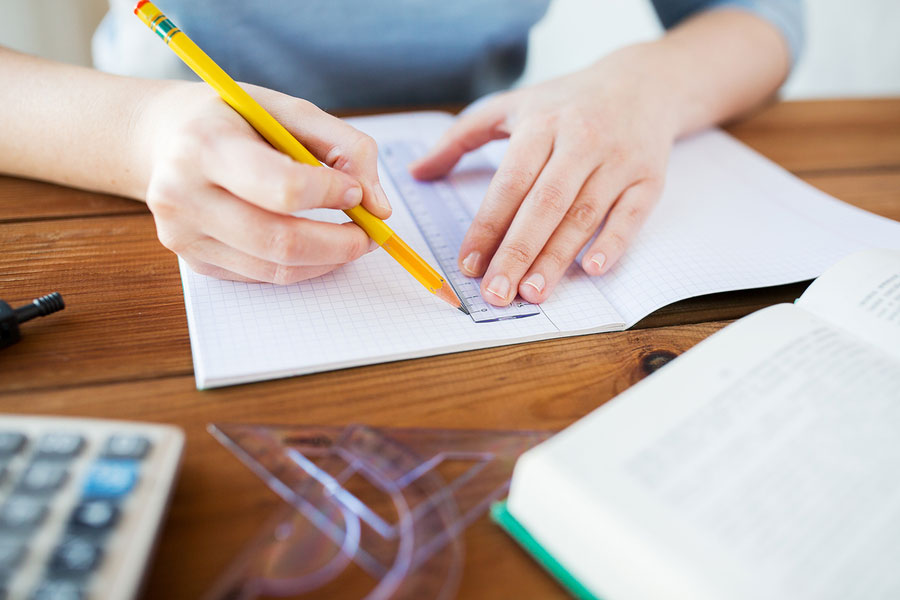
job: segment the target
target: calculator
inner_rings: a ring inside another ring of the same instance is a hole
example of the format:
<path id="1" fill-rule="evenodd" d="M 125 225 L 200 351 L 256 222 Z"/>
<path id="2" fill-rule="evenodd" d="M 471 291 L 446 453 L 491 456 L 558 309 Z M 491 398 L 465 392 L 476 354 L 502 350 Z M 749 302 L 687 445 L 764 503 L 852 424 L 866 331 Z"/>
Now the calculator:
<path id="1" fill-rule="evenodd" d="M 76 418 L 0 415 L 0 600 L 58 600 L 129 599 L 137 596 L 179 467 L 184 441 L 182 430 L 171 426 L 132 422 Z"/>

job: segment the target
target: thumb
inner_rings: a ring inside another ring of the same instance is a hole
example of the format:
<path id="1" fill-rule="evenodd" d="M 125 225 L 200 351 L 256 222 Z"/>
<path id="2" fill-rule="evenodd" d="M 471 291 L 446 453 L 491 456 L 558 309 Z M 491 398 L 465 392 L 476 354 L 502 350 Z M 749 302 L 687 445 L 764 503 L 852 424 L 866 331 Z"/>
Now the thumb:
<path id="1" fill-rule="evenodd" d="M 507 96 L 503 95 L 491 100 L 484 106 L 470 113 L 461 115 L 427 154 L 409 166 L 410 173 L 417 179 L 426 180 L 438 178 L 447 174 L 465 154 L 472 151 L 493 140 L 508 137 L 510 133 L 505 129 L 508 105 Z"/>
<path id="2" fill-rule="evenodd" d="M 304 145 L 327 166 L 351 176 L 359 182 L 363 191 L 362 205 L 379 218 L 385 219 L 391 215 L 391 207 L 379 181 L 377 166 L 377 147 L 373 139 L 345 122 L 321 110 L 310 102 L 254 86 L 247 86 L 248 90 Z"/>

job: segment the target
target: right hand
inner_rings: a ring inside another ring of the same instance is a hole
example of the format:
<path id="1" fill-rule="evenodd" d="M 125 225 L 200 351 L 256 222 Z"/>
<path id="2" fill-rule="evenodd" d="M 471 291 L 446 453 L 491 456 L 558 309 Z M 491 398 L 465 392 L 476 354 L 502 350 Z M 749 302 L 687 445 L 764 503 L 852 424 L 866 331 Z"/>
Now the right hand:
<path id="1" fill-rule="evenodd" d="M 328 167 L 315 167 L 297 162 L 271 147 L 245 120 L 203 83 L 174 83 L 147 101 L 138 117 L 138 128 L 152 144 L 146 202 L 155 217 L 158 237 L 164 246 L 177 253 L 198 273 L 224 279 L 285 284 L 319 276 L 376 248 L 362 229 L 353 223 L 332 224 L 291 216 L 293 212 L 320 207 L 345 210 L 361 203 L 382 220 L 392 212 L 377 175 L 377 147 L 371 138 L 306 101 L 251 85 L 244 88 Z"/>

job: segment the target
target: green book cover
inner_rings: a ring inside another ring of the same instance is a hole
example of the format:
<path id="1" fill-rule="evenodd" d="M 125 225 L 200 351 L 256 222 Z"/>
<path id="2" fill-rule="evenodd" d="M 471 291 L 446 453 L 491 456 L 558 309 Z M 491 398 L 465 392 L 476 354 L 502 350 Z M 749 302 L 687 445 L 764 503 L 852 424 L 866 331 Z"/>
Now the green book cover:
<path id="1" fill-rule="evenodd" d="M 601 600 L 589 590 L 545 549 L 509 511 L 507 507 L 507 500 L 492 504 L 490 513 L 492 520 L 502 527 L 508 534 L 534 558 L 575 597 L 582 600 Z"/>

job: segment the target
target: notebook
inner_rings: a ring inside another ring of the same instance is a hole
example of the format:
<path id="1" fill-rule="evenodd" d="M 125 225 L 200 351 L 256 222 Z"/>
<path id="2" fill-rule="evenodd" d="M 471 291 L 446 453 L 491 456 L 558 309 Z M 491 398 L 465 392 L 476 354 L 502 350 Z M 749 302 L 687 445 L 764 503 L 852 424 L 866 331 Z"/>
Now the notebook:
<path id="1" fill-rule="evenodd" d="M 507 502 L 493 506 L 491 515 L 577 597 L 609 600 L 680 599 L 865 600 L 900 598 L 900 468 L 900 250 L 868 249 L 845 258 L 818 278 L 794 304 L 778 304 L 738 320 L 544 443 L 526 452 L 516 463 Z"/>
<path id="2" fill-rule="evenodd" d="M 197 388 L 206 388 L 404 359 L 560 337 L 626 329 L 661 306 L 701 294 L 774 285 L 812 279 L 841 257 L 866 247 L 900 248 L 900 224 L 841 202 L 802 182 L 720 130 L 709 130 L 678 142 L 673 150 L 662 197 L 623 259 L 603 277 L 591 278 L 575 263 L 535 316 L 480 324 L 429 294 L 381 249 L 320 278 L 287 286 L 223 281 L 197 274 L 180 262 Z M 431 145 L 454 120 L 449 113 L 419 112 L 349 119 L 353 125 L 374 136 L 382 150 L 393 144 Z M 500 140 L 465 157 L 448 179 L 470 214 L 474 214 L 506 146 Z M 381 179 L 395 211 L 387 223 L 431 265 L 437 263 L 394 183 L 408 174 L 388 173 L 380 163 Z M 348 220 L 341 211 L 320 210 L 303 216 L 338 222 Z"/>

